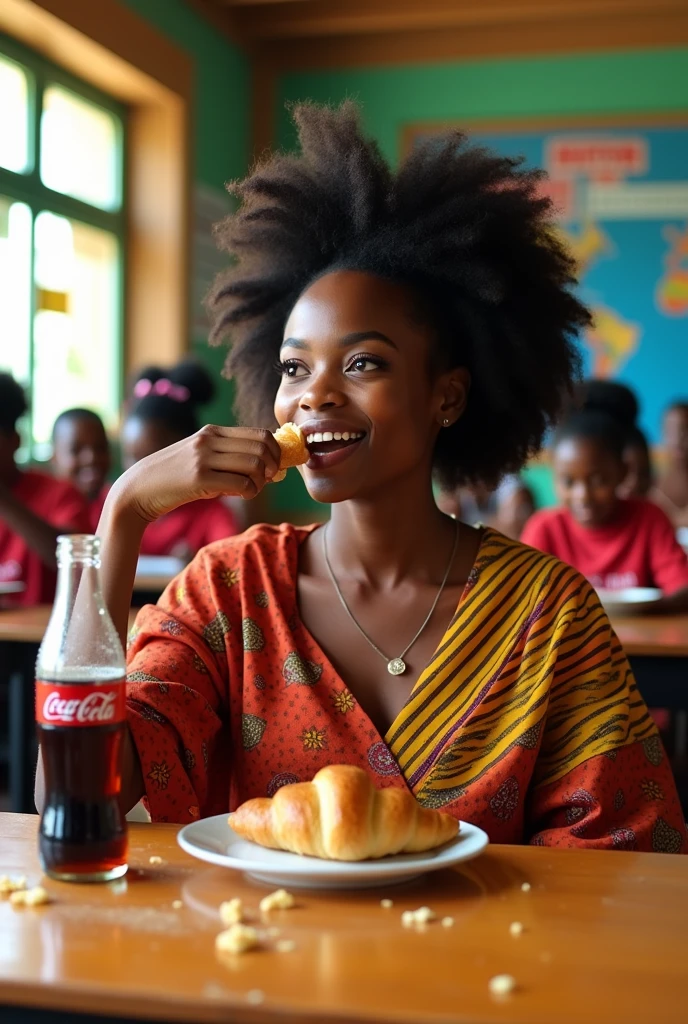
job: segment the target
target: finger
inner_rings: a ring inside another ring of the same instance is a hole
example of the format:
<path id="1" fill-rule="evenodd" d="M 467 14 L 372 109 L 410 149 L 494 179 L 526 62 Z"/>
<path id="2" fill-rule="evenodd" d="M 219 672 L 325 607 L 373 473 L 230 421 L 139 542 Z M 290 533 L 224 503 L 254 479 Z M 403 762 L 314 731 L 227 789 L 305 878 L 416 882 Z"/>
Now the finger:
<path id="1" fill-rule="evenodd" d="M 230 496 L 243 498 L 248 500 L 256 496 L 265 484 L 265 479 L 259 488 L 252 478 L 244 474 L 212 470 L 209 469 L 199 482 L 200 487 L 208 497 Z"/>
<path id="2" fill-rule="evenodd" d="M 269 430 L 262 428 L 240 427 L 224 427 L 213 425 L 208 425 L 202 428 L 201 433 L 206 433 L 215 439 L 223 439 L 253 441 L 264 445 L 278 462 L 281 455 L 279 444 Z"/>
<path id="3" fill-rule="evenodd" d="M 210 470 L 216 473 L 238 475 L 247 477 L 253 482 L 257 494 L 271 477 L 267 473 L 267 468 L 264 461 L 257 455 L 233 451 L 225 454 L 212 452 L 207 455 L 204 465 L 204 470 Z"/>
<path id="4" fill-rule="evenodd" d="M 258 457 L 270 471 L 273 475 L 279 467 L 280 458 L 279 447 L 277 457 L 273 453 L 272 448 L 262 441 L 246 438 L 228 437 L 216 435 L 208 439 L 209 449 L 211 453 L 232 455 L 230 454 L 235 453 Z"/>

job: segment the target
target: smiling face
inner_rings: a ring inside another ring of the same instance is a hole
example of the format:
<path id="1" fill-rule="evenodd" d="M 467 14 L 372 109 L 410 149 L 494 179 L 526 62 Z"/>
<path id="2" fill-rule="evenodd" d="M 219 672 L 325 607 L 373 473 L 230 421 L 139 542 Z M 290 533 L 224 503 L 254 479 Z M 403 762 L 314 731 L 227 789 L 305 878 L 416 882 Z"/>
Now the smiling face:
<path id="1" fill-rule="evenodd" d="M 92 500 L 98 495 L 105 483 L 110 469 L 110 451 L 107 437 L 101 423 L 94 418 L 81 416 L 70 416 L 60 420 L 56 427 L 54 438 L 53 465 L 57 475 L 71 481 L 88 500 Z"/>
<path id="2" fill-rule="evenodd" d="M 619 508 L 618 488 L 624 480 L 626 468 L 619 456 L 595 439 L 570 437 L 562 440 L 554 449 L 554 462 L 555 484 L 558 500 L 582 527 L 597 527 L 606 525 L 613 520 Z"/>
<path id="3" fill-rule="evenodd" d="M 465 407 L 470 377 L 463 369 L 431 374 L 432 329 L 419 323 L 407 288 L 363 272 L 335 271 L 317 280 L 298 299 L 287 321 L 281 353 L 282 377 L 274 406 L 278 423 L 296 422 L 306 435 L 311 458 L 301 470 L 311 497 L 323 502 L 336 502 L 354 498 L 370 498 L 374 492 L 407 478 L 430 483 L 433 448 L 444 418 L 453 424 Z"/>

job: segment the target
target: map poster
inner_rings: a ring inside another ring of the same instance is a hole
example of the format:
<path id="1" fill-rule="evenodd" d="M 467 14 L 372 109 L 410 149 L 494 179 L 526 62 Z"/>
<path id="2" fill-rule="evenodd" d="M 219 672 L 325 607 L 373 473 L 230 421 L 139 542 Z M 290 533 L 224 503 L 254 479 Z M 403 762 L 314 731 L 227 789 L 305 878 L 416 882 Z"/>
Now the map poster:
<path id="1" fill-rule="evenodd" d="M 594 326 L 583 336 L 585 373 L 590 376 L 616 378 L 633 387 L 639 395 L 642 411 L 641 424 L 654 442 L 658 441 L 662 410 L 673 398 L 688 398 L 688 113 L 683 117 L 658 117 L 642 121 L 537 123 L 461 124 L 473 140 L 508 156 L 523 156 L 527 166 L 544 168 L 549 176 L 543 187 L 555 203 L 561 229 L 577 261 L 582 298 L 593 310 Z M 409 146 L 438 132 L 438 126 L 417 125 L 404 131 Z"/>

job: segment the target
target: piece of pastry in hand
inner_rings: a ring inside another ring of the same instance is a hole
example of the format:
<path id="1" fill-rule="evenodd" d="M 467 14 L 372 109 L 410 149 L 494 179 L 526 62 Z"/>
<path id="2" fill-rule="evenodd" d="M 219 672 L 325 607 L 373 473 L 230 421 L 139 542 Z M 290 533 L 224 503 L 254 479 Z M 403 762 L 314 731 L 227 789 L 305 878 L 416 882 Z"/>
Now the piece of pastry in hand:
<path id="1" fill-rule="evenodd" d="M 458 831 L 458 821 L 446 813 L 423 808 L 409 791 L 396 788 L 376 789 L 367 773 L 363 769 L 349 765 L 335 765 L 322 768 L 311 782 L 288 784 L 280 788 L 272 798 L 256 798 L 248 800 L 229 816 L 229 823 L 234 832 L 263 846 L 332 860 L 357 861 L 401 853 L 422 852 L 432 849 L 454 838 Z"/>
<path id="2" fill-rule="evenodd" d="M 309 453 L 306 445 L 306 441 L 300 427 L 292 423 L 286 423 L 275 432 L 274 436 L 280 447 L 281 455 L 279 471 L 273 478 L 272 483 L 279 482 L 285 478 L 287 469 L 293 467 L 304 464 L 309 460 Z"/>

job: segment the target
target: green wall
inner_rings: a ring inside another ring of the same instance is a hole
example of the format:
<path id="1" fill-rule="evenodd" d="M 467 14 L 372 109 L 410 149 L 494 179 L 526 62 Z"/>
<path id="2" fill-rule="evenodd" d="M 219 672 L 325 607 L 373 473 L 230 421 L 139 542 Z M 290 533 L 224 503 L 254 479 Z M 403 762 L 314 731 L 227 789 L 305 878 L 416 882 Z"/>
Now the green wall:
<path id="1" fill-rule="evenodd" d="M 189 54 L 194 64 L 195 107 L 192 113 L 194 141 L 192 163 L 194 180 L 221 190 L 225 181 L 245 174 L 249 163 L 250 68 L 247 56 L 182 0 L 125 0 L 127 5 Z M 209 369 L 217 383 L 217 398 L 204 412 L 208 420 L 221 423 L 230 422 L 231 385 L 219 376 L 226 351 L 196 343 L 192 349 Z"/>
<path id="2" fill-rule="evenodd" d="M 278 99 L 278 141 L 283 147 L 293 145 L 293 136 L 284 103 L 307 98 L 320 102 L 337 102 L 348 96 L 361 102 L 367 127 L 378 139 L 385 155 L 394 162 L 399 158 L 401 127 L 415 121 L 451 119 L 492 119 L 680 110 L 688 107 L 688 48 L 471 61 L 430 65 L 292 73 L 281 78 Z"/>

